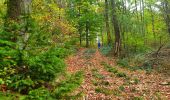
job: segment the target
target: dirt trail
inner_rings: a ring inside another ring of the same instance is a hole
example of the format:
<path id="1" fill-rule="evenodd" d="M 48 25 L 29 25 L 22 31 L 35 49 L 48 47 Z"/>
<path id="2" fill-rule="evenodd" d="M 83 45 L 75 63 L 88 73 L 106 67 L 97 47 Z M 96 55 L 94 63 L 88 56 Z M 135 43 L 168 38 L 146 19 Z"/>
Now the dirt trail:
<path id="1" fill-rule="evenodd" d="M 117 66 L 115 63 L 115 59 L 113 58 L 108 58 L 100 54 L 101 53 L 97 50 L 84 49 L 80 49 L 78 53 L 76 55 L 70 56 L 67 60 L 66 58 L 66 62 L 68 66 L 68 70 L 70 73 L 74 73 L 78 71 L 83 70 L 85 73 L 85 77 L 84 81 L 80 87 L 77 91 L 82 92 L 85 94 L 84 99 L 87 100 L 151 100 L 149 99 L 156 100 L 170 100 L 170 85 L 167 85 L 167 82 L 170 82 L 170 77 L 169 79 L 156 72 L 152 72 L 149 74 L 146 73 L 146 71 L 142 70 L 131 71 L 131 70 Z M 111 69 L 108 70 L 105 65 L 111 66 Z M 117 69 L 117 72 L 113 73 L 113 69 Z M 103 63 L 106 65 L 101 64 Z"/>

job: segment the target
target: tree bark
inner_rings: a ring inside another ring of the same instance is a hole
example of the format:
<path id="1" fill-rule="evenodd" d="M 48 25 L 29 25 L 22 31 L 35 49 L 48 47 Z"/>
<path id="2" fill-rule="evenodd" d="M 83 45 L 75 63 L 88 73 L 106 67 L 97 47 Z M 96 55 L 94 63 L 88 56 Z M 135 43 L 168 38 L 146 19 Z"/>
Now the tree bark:
<path id="1" fill-rule="evenodd" d="M 152 23 L 152 30 L 154 38 L 154 42 L 156 43 L 156 39 L 155 28 L 155 21 L 153 9 L 151 5 L 149 5 L 151 15 Z"/>
<path id="2" fill-rule="evenodd" d="M 115 39 L 114 50 L 114 54 L 115 56 L 119 56 L 120 55 L 121 45 L 121 39 L 119 26 L 116 12 L 116 7 L 115 0 L 111 0 L 112 10 L 112 15 L 113 13 L 112 17 L 112 21 L 115 33 Z"/>
<path id="3" fill-rule="evenodd" d="M 164 4 L 165 14 L 165 19 L 167 27 L 167 29 L 170 36 L 170 2 L 168 0 L 164 0 Z"/>
<path id="4" fill-rule="evenodd" d="M 86 46 L 88 49 L 89 45 L 89 23 L 90 22 L 86 21 Z"/>
<path id="5" fill-rule="evenodd" d="M 7 18 L 11 20 L 18 21 L 21 14 L 21 0 L 8 0 L 7 5 Z"/>
<path id="6" fill-rule="evenodd" d="M 20 18 L 22 10 L 21 12 L 21 0 L 8 0 L 7 3 L 7 12 L 5 21 L 4 26 L 4 30 L 8 33 L 10 34 L 5 34 L 8 36 L 1 36 L 3 37 L 7 39 L 8 40 L 12 40 L 10 41 L 16 42 L 17 40 L 17 34 L 19 33 L 15 32 L 18 30 L 16 28 L 12 27 L 13 24 L 18 23 L 20 22 Z"/>
<path id="7" fill-rule="evenodd" d="M 109 18 L 108 9 L 109 11 L 108 0 L 105 0 L 105 21 L 106 25 L 107 37 L 107 41 L 109 46 L 111 43 L 111 36 L 110 31 Z"/>

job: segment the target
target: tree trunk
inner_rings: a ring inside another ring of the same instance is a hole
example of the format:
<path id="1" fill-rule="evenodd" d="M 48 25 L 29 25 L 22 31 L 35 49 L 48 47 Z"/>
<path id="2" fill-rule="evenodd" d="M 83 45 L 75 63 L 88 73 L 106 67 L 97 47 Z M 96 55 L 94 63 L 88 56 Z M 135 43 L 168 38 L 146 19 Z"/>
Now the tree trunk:
<path id="1" fill-rule="evenodd" d="M 108 4 L 108 0 L 105 0 L 105 19 L 106 25 L 107 37 L 107 41 L 109 46 L 111 43 L 111 37 L 110 30 L 109 19 L 108 9 L 109 10 L 108 6 L 109 8 Z"/>
<path id="2" fill-rule="evenodd" d="M 164 4 L 165 14 L 165 19 L 167 27 L 167 29 L 170 36 L 170 2 L 168 0 L 164 0 Z"/>
<path id="3" fill-rule="evenodd" d="M 8 0 L 7 5 L 7 18 L 11 20 L 18 21 L 21 14 L 21 0 Z"/>
<path id="4" fill-rule="evenodd" d="M 153 9 L 151 5 L 149 5 L 151 14 L 152 24 L 152 30 L 154 38 L 154 45 L 156 43 L 156 39 L 155 28 L 155 21 Z"/>
<path id="5" fill-rule="evenodd" d="M 119 56 L 120 55 L 121 45 L 120 31 L 117 17 L 116 13 L 116 9 L 115 0 L 111 0 L 112 10 L 112 15 L 113 13 L 112 18 L 112 22 L 114 27 L 115 35 L 115 39 L 114 50 L 114 54 L 115 56 Z"/>
<path id="6" fill-rule="evenodd" d="M 10 34 L 6 34 L 9 36 L 3 36 L 1 37 L 5 37 L 5 38 L 14 42 L 18 41 L 17 40 L 17 33 L 18 35 L 17 31 L 16 33 L 17 29 L 11 26 L 13 25 L 12 24 L 21 22 L 20 21 L 21 11 L 22 13 L 21 8 L 21 0 L 8 0 L 7 3 L 7 12 L 5 21 L 4 26 L 5 29 L 4 30 Z"/>
<path id="7" fill-rule="evenodd" d="M 86 46 L 88 49 L 89 45 L 89 23 L 90 22 L 86 21 Z"/>
<path id="8" fill-rule="evenodd" d="M 82 44 L 82 34 L 80 22 L 78 22 L 78 30 L 80 37 L 79 36 L 80 42 L 80 47 Z M 78 11 L 78 15 L 80 21 L 81 14 L 80 13 L 81 11 L 80 6 L 79 4 Z"/>

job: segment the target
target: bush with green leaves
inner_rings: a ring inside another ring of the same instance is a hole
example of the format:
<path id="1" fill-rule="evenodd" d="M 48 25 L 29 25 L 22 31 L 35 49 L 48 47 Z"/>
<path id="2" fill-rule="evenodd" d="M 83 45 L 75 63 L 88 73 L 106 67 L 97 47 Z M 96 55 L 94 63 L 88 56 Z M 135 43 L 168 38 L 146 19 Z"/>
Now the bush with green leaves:
<path id="1" fill-rule="evenodd" d="M 56 75 L 58 75 L 58 74 L 63 72 L 65 69 L 65 64 L 63 60 L 57 57 L 58 52 L 49 50 L 49 51 L 43 53 L 36 56 L 30 58 L 28 63 L 29 67 L 28 68 L 30 69 L 29 74 L 31 78 L 31 79 L 36 80 L 49 81 L 53 81 L 51 80 L 55 79 Z"/>
<path id="2" fill-rule="evenodd" d="M 3 67 L 15 66 L 17 63 L 18 58 L 19 60 L 18 52 L 19 51 L 14 48 L 16 48 L 16 44 L 15 43 L 10 41 L 4 40 L 0 38 L 0 63 L 1 61 L 0 66 L 1 70 Z"/>
<path id="3" fill-rule="evenodd" d="M 74 90 L 80 86 L 83 80 L 83 72 L 79 71 L 81 72 L 78 72 L 70 76 L 65 80 L 64 80 L 60 83 L 58 84 L 56 88 L 53 92 L 53 96 L 57 99 L 68 98 L 72 97 L 68 94 L 70 93 L 74 91 Z"/>
<path id="4" fill-rule="evenodd" d="M 0 34 L 1 35 L 0 40 L 0 84 L 4 84 L 9 89 L 12 91 L 18 92 L 24 94 L 29 94 L 28 96 L 29 100 L 31 99 L 36 100 L 34 99 L 40 98 L 40 100 L 46 100 L 50 95 L 49 91 L 43 88 L 44 89 L 40 88 L 45 86 L 45 82 L 51 86 L 51 82 L 53 81 L 61 75 L 61 73 L 65 73 L 66 66 L 64 60 L 64 58 L 71 54 L 70 50 L 65 48 L 66 47 L 58 47 L 58 43 L 57 45 L 53 40 L 52 33 L 48 33 L 48 35 L 46 31 L 41 30 L 37 23 L 31 18 L 25 19 L 27 20 L 27 24 L 26 25 L 22 25 L 16 24 L 11 27 L 7 27 L 10 29 L 16 29 L 13 31 L 9 30 L 7 33 L 6 30 L 1 31 Z M 82 78 L 81 79 L 82 74 L 81 73 L 77 73 L 76 75 L 70 76 L 68 80 L 61 82 L 61 83 L 55 90 L 55 96 L 53 97 L 56 97 L 56 95 L 62 95 L 71 91 L 80 85 Z M 26 30 L 25 34 L 29 34 L 29 36 L 25 40 L 26 36 L 22 34 L 21 36 L 20 31 L 23 29 L 25 29 L 25 27 L 29 30 Z M 67 89 L 69 91 L 63 91 L 63 88 Z"/>
<path id="5" fill-rule="evenodd" d="M 50 51 L 52 51 L 52 55 L 54 55 L 58 57 L 58 58 L 62 58 L 62 59 L 66 57 L 71 54 L 71 51 L 65 48 L 57 47 L 55 48 L 54 48 Z M 56 52 L 53 52 L 54 51 Z"/>
<path id="6" fill-rule="evenodd" d="M 58 57 L 64 58 L 60 56 L 59 56 L 60 52 L 56 50 L 56 51 L 52 49 L 47 50 L 41 53 L 37 53 L 37 56 L 29 52 L 31 51 L 25 50 L 20 50 L 18 49 L 16 44 L 12 42 L 5 40 L 0 40 L 0 46 L 1 44 L 0 51 L 0 62 L 1 60 L 0 67 L 0 74 L 2 82 L 0 83 L 5 84 L 8 86 L 13 90 L 26 93 L 33 88 L 39 84 L 44 82 L 48 82 L 54 80 L 60 73 L 64 72 L 65 68 L 65 64 L 63 60 L 59 58 Z M 39 87 L 42 85 L 38 86 Z"/>
<path id="7" fill-rule="evenodd" d="M 37 88 L 39 89 L 31 90 L 28 94 L 28 96 L 24 99 L 27 100 L 54 100 L 54 98 L 52 98 L 50 91 L 45 88 Z"/>

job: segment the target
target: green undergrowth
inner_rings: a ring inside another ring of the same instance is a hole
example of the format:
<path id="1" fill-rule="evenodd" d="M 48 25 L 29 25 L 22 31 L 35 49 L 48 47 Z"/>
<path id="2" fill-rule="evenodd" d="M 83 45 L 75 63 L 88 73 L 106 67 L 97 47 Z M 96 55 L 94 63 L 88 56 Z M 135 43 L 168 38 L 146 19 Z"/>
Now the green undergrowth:
<path id="1" fill-rule="evenodd" d="M 113 93 L 113 91 L 109 89 L 101 87 L 99 87 L 95 89 L 95 92 L 98 93 L 102 93 L 106 95 L 112 95 Z"/>
<path id="2" fill-rule="evenodd" d="M 42 87 L 35 89 L 30 90 L 28 94 L 27 95 L 23 95 L 11 92 L 4 92 L 6 93 L 0 92 L 0 100 L 52 100 L 69 99 L 76 99 L 83 95 L 82 94 L 81 92 L 76 94 L 72 93 L 75 90 L 80 86 L 83 81 L 83 72 L 81 72 L 81 71 L 71 75 L 67 75 L 67 76 L 64 81 L 63 79 L 62 81 L 57 83 L 57 85 L 52 87 L 51 89 L 46 87 Z"/>
<path id="3" fill-rule="evenodd" d="M 83 54 L 85 59 L 89 59 L 93 57 L 93 56 L 96 51 L 96 49 L 88 49 L 84 51 Z"/>
<path id="4" fill-rule="evenodd" d="M 5 92 L 7 93 L 0 92 L 0 100 L 25 100 L 26 96 L 24 95 L 19 94 L 15 93 Z"/>
<path id="5" fill-rule="evenodd" d="M 96 51 L 96 49 L 88 49 L 84 51 L 84 54 L 87 55 L 93 55 Z"/>
<path id="6" fill-rule="evenodd" d="M 111 51 L 112 50 L 112 46 L 102 46 L 99 51 L 104 55 L 108 55 Z"/>
<path id="7" fill-rule="evenodd" d="M 118 77 L 125 77 L 126 78 L 127 77 L 126 73 L 122 72 L 118 72 L 120 71 L 114 67 L 111 67 L 113 66 L 106 64 L 108 63 L 103 62 L 101 63 L 107 71 L 112 73 L 116 75 Z"/>
<path id="8" fill-rule="evenodd" d="M 53 92 L 54 97 L 57 99 L 67 98 L 68 100 L 70 98 L 71 100 L 71 97 L 75 97 L 69 94 L 72 93 L 75 89 L 79 87 L 83 81 L 83 72 L 80 71 L 80 72 L 75 73 L 74 75 L 68 76 L 68 78 L 57 85 L 55 90 Z"/>
<path id="9" fill-rule="evenodd" d="M 105 77 L 101 74 L 99 73 L 97 69 L 92 69 L 92 76 L 94 76 L 96 78 L 100 79 L 104 79 Z"/>
<path id="10" fill-rule="evenodd" d="M 125 58 L 123 59 L 119 59 L 117 62 L 117 63 L 120 67 L 125 68 L 132 71 L 140 70 L 144 70 L 147 72 L 145 73 L 149 73 L 148 74 L 152 72 L 153 68 L 153 66 L 152 62 L 148 61 L 144 61 L 139 63 L 139 61 L 137 64 L 137 62 L 134 64 L 128 63 L 131 62 L 127 59 Z"/>

